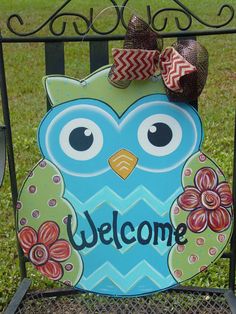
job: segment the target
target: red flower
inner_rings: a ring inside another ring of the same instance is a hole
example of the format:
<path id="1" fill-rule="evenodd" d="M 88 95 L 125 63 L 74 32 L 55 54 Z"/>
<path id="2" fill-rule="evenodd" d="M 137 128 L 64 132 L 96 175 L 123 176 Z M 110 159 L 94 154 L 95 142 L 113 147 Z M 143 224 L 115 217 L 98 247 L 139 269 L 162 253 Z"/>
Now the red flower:
<path id="1" fill-rule="evenodd" d="M 58 280 L 62 277 L 63 273 L 62 267 L 60 263 L 66 260 L 70 257 L 71 252 L 71 248 L 68 242 L 65 240 L 58 239 L 59 235 L 59 228 L 56 223 L 51 221 L 47 221 L 40 226 L 38 233 L 31 227 L 25 226 L 27 227 L 22 228 L 18 234 L 19 241 L 24 253 L 28 256 L 28 258 L 42 274 L 53 280 Z"/>
<path id="2" fill-rule="evenodd" d="M 229 212 L 226 208 L 232 206 L 232 197 L 229 185 L 225 182 L 218 184 L 218 178 L 216 172 L 211 168 L 200 168 L 196 174 L 194 179 L 195 187 L 191 186 L 186 187 L 183 193 L 179 196 L 177 201 L 179 206 L 184 210 L 190 212 L 187 218 L 187 225 L 192 232 L 199 233 L 204 231 L 208 227 L 215 232 L 221 232 L 225 230 L 230 226 L 231 220 L 231 216 Z"/>

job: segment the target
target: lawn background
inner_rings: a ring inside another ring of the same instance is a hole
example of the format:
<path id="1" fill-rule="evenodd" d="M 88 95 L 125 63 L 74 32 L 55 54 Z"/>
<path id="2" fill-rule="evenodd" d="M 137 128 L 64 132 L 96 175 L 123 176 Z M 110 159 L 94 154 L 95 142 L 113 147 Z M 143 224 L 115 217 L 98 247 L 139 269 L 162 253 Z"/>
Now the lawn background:
<path id="1" fill-rule="evenodd" d="M 30 170 L 40 157 L 36 141 L 37 127 L 45 112 L 45 97 L 41 79 L 45 75 L 44 54 L 44 44 L 28 44 L 5 44 L 4 48 L 9 99 L 15 154 L 17 178 L 19 187 Z M 208 49 L 210 57 L 209 74 L 206 86 L 199 100 L 199 109 L 205 130 L 204 152 L 214 159 L 223 170 L 228 180 L 232 183 L 233 157 L 234 116 L 236 97 L 236 35 L 227 35 L 202 37 L 198 40 Z M 8 170 L 7 169 L 3 186 L 0 191 L 0 311 L 6 305 L 15 291 L 20 281 L 14 226 L 13 211 L 11 205 L 11 196 Z M 34 29 L 48 18 L 64 1 L 30 0 L 0 0 L 0 26 L 3 36 L 13 36 L 6 30 L 6 19 L 15 12 L 21 15 L 25 23 L 23 27 L 16 27 L 21 31 L 26 31 Z M 65 45 L 66 67 L 66 74 L 81 79 L 89 73 L 89 52 L 87 43 L 70 43 Z M 183 3 L 189 6 L 202 20 L 217 24 L 227 19 L 227 8 L 220 17 L 216 17 L 221 4 L 231 4 L 236 11 L 235 0 L 197 0 L 184 0 Z M 227 287 L 228 261 L 221 259 L 206 272 L 196 277 L 191 283 L 206 286 Z M 161 1 L 153 0 L 131 0 L 125 15 L 127 20 L 133 10 L 146 19 L 145 5 L 150 4 L 153 12 L 163 7 L 178 7 L 170 0 Z M 92 1 L 73 0 L 63 12 L 78 12 L 88 16 L 90 7 L 95 7 L 95 15 L 112 3 L 106 0 Z M 28 274 L 33 280 L 32 288 L 36 289 L 55 286 L 52 282 L 44 278 L 29 265 Z M 112 14 L 114 9 L 108 9 L 95 22 L 96 27 L 102 30 L 108 30 L 114 23 Z M 66 35 L 74 35 L 72 24 L 73 18 L 67 18 L 68 24 Z M 176 31 L 172 12 L 169 17 L 168 31 Z M 48 27 L 45 27 L 38 35 L 49 35 Z M 179 12 L 180 21 L 185 26 L 187 19 Z M 194 22 L 192 29 L 203 29 L 199 23 Z M 121 46 L 121 42 L 111 42 L 110 47 Z M 230 28 L 236 27 L 236 18 L 230 23 Z M 173 42 L 175 40 L 165 40 L 165 46 Z M 61 24 L 59 20 L 55 26 L 60 30 Z M 124 32 L 121 27 L 115 33 L 120 34 Z M 78 26 L 84 28 L 83 24 L 78 20 Z M 0 112 L 0 124 L 4 123 Z M 157 22 L 164 23 L 160 16 Z M 120 6 L 123 1 L 116 1 Z"/>

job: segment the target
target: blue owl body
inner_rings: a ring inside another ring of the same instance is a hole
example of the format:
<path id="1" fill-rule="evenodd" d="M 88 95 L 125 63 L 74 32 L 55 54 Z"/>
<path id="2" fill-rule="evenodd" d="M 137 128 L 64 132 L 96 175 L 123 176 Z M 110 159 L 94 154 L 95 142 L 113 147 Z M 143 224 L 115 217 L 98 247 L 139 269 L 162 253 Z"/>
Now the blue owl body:
<path id="1" fill-rule="evenodd" d="M 76 212 L 77 222 L 77 229 L 73 237 L 74 243 L 81 245 L 83 231 L 89 243 L 93 240 L 93 233 L 87 217 L 90 217 L 97 231 L 98 238 L 96 244 L 91 247 L 86 247 L 79 251 L 82 258 L 84 267 L 83 275 L 75 287 L 98 293 L 117 295 L 137 295 L 165 289 L 177 283 L 171 274 L 168 267 L 168 256 L 171 248 L 175 244 L 174 229 L 170 246 L 166 245 L 167 239 L 161 241 L 161 234 L 158 235 L 158 245 L 153 244 L 154 236 L 146 222 L 156 222 L 171 225 L 170 218 L 170 209 L 174 201 L 183 191 L 181 183 L 181 178 L 183 167 L 189 157 L 198 151 L 203 137 L 201 122 L 196 111 L 189 105 L 182 103 L 175 104 L 170 102 L 166 96 L 161 94 L 154 94 L 140 99 L 130 106 L 120 118 L 107 104 L 98 100 L 85 98 L 72 101 L 56 106 L 46 115 L 39 128 L 38 142 L 43 156 L 57 167 L 63 178 L 65 187 L 64 196 L 71 204 Z M 125 240 L 130 240 L 137 236 L 139 227 L 142 222 L 144 226 L 140 232 L 143 243 L 137 240 L 130 243 L 123 243 L 120 233 L 122 226 L 126 224 Z M 114 215 L 116 215 L 116 225 L 118 239 L 122 247 L 118 249 L 114 240 Z M 105 230 L 103 234 L 105 245 L 99 237 L 99 228 Z M 130 166 L 129 161 L 134 156 L 134 165 Z M 118 168 L 114 171 L 112 161 Z M 115 160 L 121 158 L 119 163 Z"/>

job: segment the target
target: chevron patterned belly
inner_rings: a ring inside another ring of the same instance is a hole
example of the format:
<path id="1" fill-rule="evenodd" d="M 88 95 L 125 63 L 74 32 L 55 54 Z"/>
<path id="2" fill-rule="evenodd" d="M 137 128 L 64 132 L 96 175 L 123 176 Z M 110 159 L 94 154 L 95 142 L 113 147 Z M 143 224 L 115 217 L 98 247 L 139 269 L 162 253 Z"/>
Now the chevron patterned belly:
<path id="1" fill-rule="evenodd" d="M 73 237 L 72 242 L 73 246 L 78 250 L 83 260 L 84 270 L 82 277 L 75 287 L 98 293 L 118 295 L 134 295 L 150 293 L 155 291 L 162 290 L 176 284 L 176 283 L 169 271 L 168 264 L 168 255 L 171 248 L 175 243 L 181 243 L 181 237 L 184 233 L 184 224 L 175 230 L 170 223 L 169 212 L 172 202 L 181 191 L 177 191 L 167 200 L 163 203 L 147 189 L 142 186 L 138 186 L 135 190 L 124 198 L 122 198 L 111 189 L 109 187 L 105 187 L 84 203 L 80 202 L 75 196 L 68 192 L 65 193 L 65 197 L 69 197 L 73 202 L 77 217 L 77 230 Z"/>

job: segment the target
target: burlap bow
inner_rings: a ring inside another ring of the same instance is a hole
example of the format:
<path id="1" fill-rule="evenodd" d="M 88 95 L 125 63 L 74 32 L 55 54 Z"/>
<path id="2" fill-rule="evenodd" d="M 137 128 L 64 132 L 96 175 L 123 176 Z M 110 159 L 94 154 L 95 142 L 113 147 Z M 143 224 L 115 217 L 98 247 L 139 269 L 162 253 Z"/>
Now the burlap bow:
<path id="1" fill-rule="evenodd" d="M 162 53 L 162 40 L 158 34 L 152 30 L 148 24 L 138 17 L 134 15 L 129 22 L 123 49 L 114 48 L 112 52 L 114 63 L 109 74 L 109 81 L 115 86 L 121 88 L 126 88 L 130 84 L 132 80 L 146 80 L 158 72 L 160 72 L 166 88 L 167 95 L 173 100 L 178 100 L 191 101 L 196 99 L 200 94 L 205 84 L 208 70 L 208 54 L 205 48 L 194 40 L 182 40 L 167 48 Z"/>

